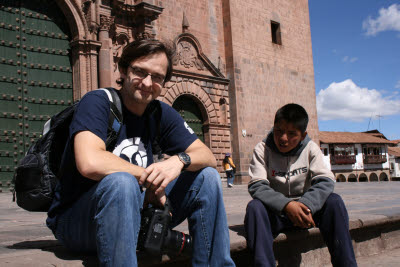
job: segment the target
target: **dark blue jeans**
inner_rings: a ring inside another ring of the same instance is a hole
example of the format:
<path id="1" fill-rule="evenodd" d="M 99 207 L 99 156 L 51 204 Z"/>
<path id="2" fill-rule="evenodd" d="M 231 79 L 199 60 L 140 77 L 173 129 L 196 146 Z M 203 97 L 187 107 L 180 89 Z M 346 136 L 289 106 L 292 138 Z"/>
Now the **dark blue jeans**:
<path id="1" fill-rule="evenodd" d="M 280 216 L 274 213 L 265 207 L 260 200 L 255 199 L 250 201 L 247 207 L 245 219 L 245 228 L 247 235 L 247 244 L 254 257 L 254 266 L 276 266 L 273 250 L 273 241 L 276 236 L 283 231 L 295 228 L 292 223 L 286 215 Z M 328 198 L 320 211 L 316 212 L 313 216 L 314 221 L 319 228 L 324 240 L 326 243 L 330 253 L 333 266 L 348 267 L 357 266 L 356 262 L 349 230 L 349 220 L 345 204 L 339 195 L 332 193 Z"/>
<path id="2" fill-rule="evenodd" d="M 79 251 L 97 252 L 99 260 L 101 266 L 137 266 L 136 248 L 141 218 L 140 213 L 144 195 L 141 191 L 136 179 L 128 173 L 121 172 L 108 175 L 86 193 L 70 208 L 58 217 L 56 236 L 64 245 L 71 249 Z M 222 196 L 221 183 L 218 172 L 212 168 L 206 168 L 198 172 L 184 172 L 168 186 L 166 191 L 173 210 L 173 226 L 177 225 L 188 217 L 189 232 L 193 239 L 193 249 L 192 266 L 235 266 L 230 256 L 230 243 L 226 215 Z"/>
<path id="3" fill-rule="evenodd" d="M 224 171 L 226 172 L 227 180 L 227 184 L 229 187 L 229 184 L 233 184 L 234 180 L 234 176 L 235 178 L 233 170 L 226 170 L 228 171 Z"/>

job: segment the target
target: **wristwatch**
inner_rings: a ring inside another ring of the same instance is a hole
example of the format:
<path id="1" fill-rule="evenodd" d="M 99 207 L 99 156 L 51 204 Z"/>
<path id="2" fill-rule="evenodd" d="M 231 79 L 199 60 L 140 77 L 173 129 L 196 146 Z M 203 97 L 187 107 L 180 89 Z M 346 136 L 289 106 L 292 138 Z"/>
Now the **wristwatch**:
<path id="1" fill-rule="evenodd" d="M 181 152 L 177 154 L 177 155 L 179 159 L 184 165 L 182 169 L 183 170 L 184 170 L 191 164 L 191 160 L 190 156 L 186 153 L 185 152 Z"/>

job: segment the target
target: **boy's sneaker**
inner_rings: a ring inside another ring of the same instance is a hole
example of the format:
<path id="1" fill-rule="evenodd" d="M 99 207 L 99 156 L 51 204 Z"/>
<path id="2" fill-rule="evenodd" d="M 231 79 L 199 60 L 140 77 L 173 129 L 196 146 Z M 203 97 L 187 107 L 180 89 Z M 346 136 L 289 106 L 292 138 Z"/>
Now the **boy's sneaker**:
<path id="1" fill-rule="evenodd" d="M 229 183 L 228 186 L 229 188 L 233 187 L 233 184 Z"/>

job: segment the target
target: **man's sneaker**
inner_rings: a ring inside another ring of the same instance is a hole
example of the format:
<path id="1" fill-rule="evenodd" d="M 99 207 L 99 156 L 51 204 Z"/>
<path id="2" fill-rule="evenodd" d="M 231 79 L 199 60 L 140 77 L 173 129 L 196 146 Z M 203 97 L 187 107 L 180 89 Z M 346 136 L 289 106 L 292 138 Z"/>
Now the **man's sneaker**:
<path id="1" fill-rule="evenodd" d="M 233 184 L 229 183 L 228 186 L 229 188 L 233 187 Z"/>

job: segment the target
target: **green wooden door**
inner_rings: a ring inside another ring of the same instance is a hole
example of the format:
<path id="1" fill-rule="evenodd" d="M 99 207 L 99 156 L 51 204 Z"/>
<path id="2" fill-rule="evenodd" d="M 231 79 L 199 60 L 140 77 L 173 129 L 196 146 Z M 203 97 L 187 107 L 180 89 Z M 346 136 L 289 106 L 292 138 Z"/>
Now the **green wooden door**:
<path id="1" fill-rule="evenodd" d="M 179 96 L 173 104 L 173 108 L 179 112 L 182 117 L 192 129 L 196 134 L 201 141 L 204 142 L 204 138 L 203 123 L 204 122 L 200 109 L 199 109 L 197 104 L 192 98 L 185 96 Z"/>
<path id="2" fill-rule="evenodd" d="M 70 38 L 67 22 L 63 14 L 54 1 L 50 0 L 0 0 L 0 134 L 0 180 L 3 192 L 10 185 L 16 165 L 32 143 L 40 136 L 44 123 L 53 115 L 73 102 L 71 61 L 69 48 Z"/>

